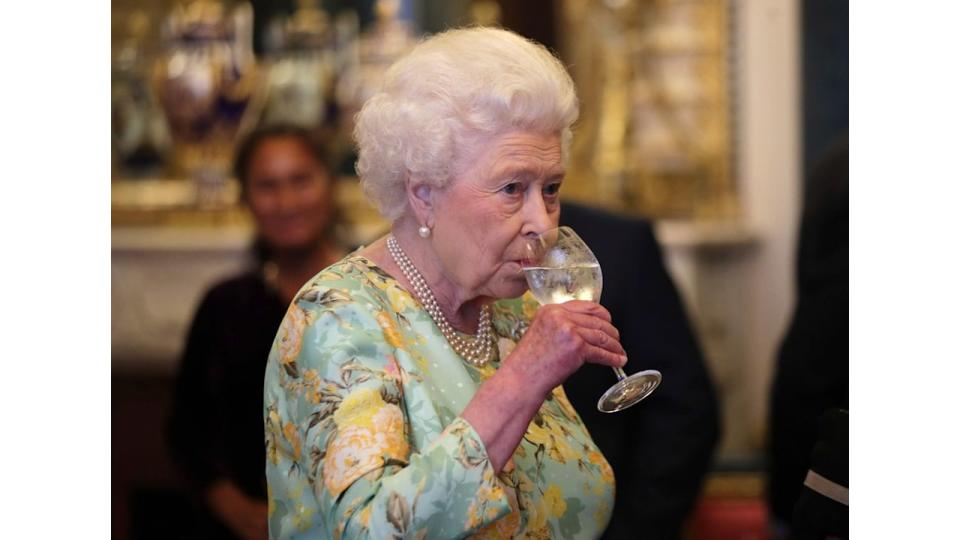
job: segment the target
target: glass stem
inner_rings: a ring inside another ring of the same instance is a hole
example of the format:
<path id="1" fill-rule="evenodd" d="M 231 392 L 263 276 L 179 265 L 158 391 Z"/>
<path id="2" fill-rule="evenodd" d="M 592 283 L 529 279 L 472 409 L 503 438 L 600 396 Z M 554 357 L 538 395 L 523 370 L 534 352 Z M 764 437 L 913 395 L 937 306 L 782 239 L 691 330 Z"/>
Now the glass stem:
<path id="1" fill-rule="evenodd" d="M 615 368 L 612 368 L 616 375 L 618 379 L 618 380 L 622 380 L 626 378 L 627 378 L 627 376 L 623 370 L 624 369 L 617 367 L 613 367 Z"/>

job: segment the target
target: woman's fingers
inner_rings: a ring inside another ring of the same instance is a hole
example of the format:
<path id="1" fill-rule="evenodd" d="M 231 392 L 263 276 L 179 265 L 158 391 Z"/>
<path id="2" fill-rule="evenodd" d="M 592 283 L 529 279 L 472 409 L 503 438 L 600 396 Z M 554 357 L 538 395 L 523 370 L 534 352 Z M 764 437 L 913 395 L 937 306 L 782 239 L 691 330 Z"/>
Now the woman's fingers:
<path id="1" fill-rule="evenodd" d="M 561 307 L 569 311 L 590 315 L 605 320 L 607 323 L 612 321 L 609 311 L 598 303 L 579 300 L 572 300 L 561 304 L 557 304 Z"/>
<path id="2" fill-rule="evenodd" d="M 587 344 L 584 356 L 585 360 L 592 363 L 606 365 L 612 367 L 623 367 L 627 361 L 626 355 L 617 354 L 605 349 L 593 345 Z"/>
<path id="3" fill-rule="evenodd" d="M 618 367 L 626 364 L 626 354 L 619 340 L 619 332 L 610 321 L 609 311 L 594 302 L 572 301 L 562 304 L 544 305 L 536 314 L 529 328 L 510 356 L 511 362 L 519 362 L 520 369 L 528 371 L 535 370 L 538 374 L 533 378 L 544 383 L 546 388 L 552 388 L 561 383 L 586 362 Z"/>
<path id="4" fill-rule="evenodd" d="M 580 313 L 572 313 L 568 315 L 572 321 L 580 327 L 600 331 L 612 337 L 618 341 L 620 337 L 619 330 L 608 321 L 601 318 Z"/>
<path id="5" fill-rule="evenodd" d="M 582 327 L 578 329 L 579 336 L 589 345 L 600 348 L 617 355 L 625 356 L 626 353 L 619 341 L 606 332 L 589 328 Z"/>

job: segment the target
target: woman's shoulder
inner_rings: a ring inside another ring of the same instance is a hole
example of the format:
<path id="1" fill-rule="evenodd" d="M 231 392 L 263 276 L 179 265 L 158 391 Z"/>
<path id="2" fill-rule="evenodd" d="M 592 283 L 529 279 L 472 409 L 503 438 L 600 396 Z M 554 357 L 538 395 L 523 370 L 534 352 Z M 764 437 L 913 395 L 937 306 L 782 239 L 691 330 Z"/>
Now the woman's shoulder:
<path id="1" fill-rule="evenodd" d="M 364 257 L 349 255 L 315 275 L 295 296 L 282 321 L 271 351 L 271 359 L 294 381 L 312 369 L 316 373 L 329 375 L 356 361 L 379 363 L 388 351 L 383 344 L 382 329 L 388 303 L 386 295 L 381 292 L 378 284 L 392 279 Z M 282 381 L 287 379 L 278 371 Z"/>
<path id="2" fill-rule="evenodd" d="M 368 301 L 382 299 L 382 293 L 394 279 L 390 276 L 369 259 L 355 253 L 351 253 L 338 261 L 323 269 L 304 285 L 295 297 L 295 304 L 302 301 L 313 302 L 324 295 L 331 296 L 338 296 L 361 297 Z"/>

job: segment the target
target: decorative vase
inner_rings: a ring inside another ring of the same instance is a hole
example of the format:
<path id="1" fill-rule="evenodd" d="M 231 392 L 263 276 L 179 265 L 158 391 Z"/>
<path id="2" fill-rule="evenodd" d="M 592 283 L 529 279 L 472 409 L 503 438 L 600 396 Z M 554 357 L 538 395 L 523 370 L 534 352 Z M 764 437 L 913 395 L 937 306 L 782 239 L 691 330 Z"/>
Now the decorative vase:
<path id="1" fill-rule="evenodd" d="M 299 0 L 299 7 L 284 25 L 282 32 L 282 50 L 271 59 L 266 78 L 262 119 L 263 124 L 283 123 L 294 124 L 312 130 L 319 130 L 328 119 L 328 108 L 332 101 L 332 87 L 336 72 L 336 59 L 328 15 L 316 6 L 316 0 Z"/>
<path id="2" fill-rule="evenodd" d="M 158 176 L 164 166 L 169 148 L 169 137 L 164 119 L 149 81 L 149 71 L 144 68 L 144 56 L 143 48 L 149 22 L 143 11 L 135 11 L 124 18 L 127 35 L 113 51 L 111 66 L 111 136 L 114 177 L 129 179 Z"/>
<path id="3" fill-rule="evenodd" d="M 240 3 L 228 14 L 221 3 L 207 0 L 197 0 L 182 8 L 177 8 L 167 21 L 167 50 L 157 64 L 154 77 L 158 97 L 168 123 L 173 143 L 174 166 L 177 173 L 192 180 L 196 187 L 196 205 L 202 207 L 222 207 L 232 204 L 228 187 L 231 157 L 237 137 L 249 128 L 256 115 L 260 79 L 252 47 L 252 9 L 248 3 Z"/>

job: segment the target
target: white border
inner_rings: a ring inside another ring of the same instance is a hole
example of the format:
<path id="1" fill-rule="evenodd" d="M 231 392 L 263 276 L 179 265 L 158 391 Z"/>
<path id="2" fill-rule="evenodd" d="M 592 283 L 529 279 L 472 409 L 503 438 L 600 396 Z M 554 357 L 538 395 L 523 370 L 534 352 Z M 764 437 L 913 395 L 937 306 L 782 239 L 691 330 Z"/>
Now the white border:
<path id="1" fill-rule="evenodd" d="M 6 520 L 4 538 L 60 537 L 108 538 L 110 534 L 110 369 L 109 328 L 110 156 L 109 152 L 110 92 L 110 7 L 107 3 L 70 2 L 48 3 L 22 2 L 5 5 L 0 43 L 3 73 L 0 95 L 3 105 L 3 189 L 0 217 L 4 254 L 2 288 L 4 360 L 2 403 L 5 419 L 1 459 L 5 466 L 4 501 Z"/>
<path id="2" fill-rule="evenodd" d="M 956 491 L 960 481 L 960 448 L 956 416 L 958 408 L 957 366 L 960 361 L 960 249 L 957 237 L 960 232 L 960 158 L 960 78 L 957 67 L 960 36 L 956 23 L 960 14 L 958 3 L 937 1 L 899 2 L 859 0 L 851 3 L 850 53 L 851 243 L 851 538 L 960 538 Z"/>

